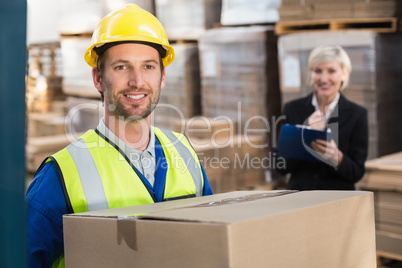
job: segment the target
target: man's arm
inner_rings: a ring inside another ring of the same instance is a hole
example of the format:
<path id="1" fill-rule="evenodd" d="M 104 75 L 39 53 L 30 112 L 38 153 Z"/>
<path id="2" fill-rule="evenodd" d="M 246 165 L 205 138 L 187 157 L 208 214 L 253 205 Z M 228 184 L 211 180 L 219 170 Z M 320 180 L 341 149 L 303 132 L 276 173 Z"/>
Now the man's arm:
<path id="1" fill-rule="evenodd" d="M 63 237 L 63 230 L 62 215 L 68 213 L 65 198 L 63 193 L 60 179 L 55 165 L 51 162 L 48 162 L 41 166 L 37 172 L 34 180 L 28 188 L 26 197 L 27 213 L 28 257 L 29 267 L 51 267 L 54 261 L 58 259 L 64 252 Z"/>
<path id="2" fill-rule="evenodd" d="M 201 165 L 202 172 L 204 180 L 203 195 L 204 196 L 208 195 L 212 195 L 213 193 L 207 177 L 205 172 L 203 166 Z"/>

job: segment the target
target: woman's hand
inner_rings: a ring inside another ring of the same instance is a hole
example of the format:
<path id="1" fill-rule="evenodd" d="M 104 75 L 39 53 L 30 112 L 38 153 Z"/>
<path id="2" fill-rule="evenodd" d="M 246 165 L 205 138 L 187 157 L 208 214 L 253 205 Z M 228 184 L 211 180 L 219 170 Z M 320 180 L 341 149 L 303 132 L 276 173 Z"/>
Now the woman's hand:
<path id="1" fill-rule="evenodd" d="M 325 118 L 321 111 L 318 110 L 312 114 L 308 119 L 308 124 L 311 128 L 320 130 L 324 130 L 326 126 Z"/>
<path id="2" fill-rule="evenodd" d="M 338 148 L 334 140 L 332 140 L 329 142 L 322 140 L 317 139 L 311 143 L 311 147 L 316 151 L 325 159 L 329 161 L 335 167 L 339 167 L 342 162 L 343 158 L 343 154 Z"/>

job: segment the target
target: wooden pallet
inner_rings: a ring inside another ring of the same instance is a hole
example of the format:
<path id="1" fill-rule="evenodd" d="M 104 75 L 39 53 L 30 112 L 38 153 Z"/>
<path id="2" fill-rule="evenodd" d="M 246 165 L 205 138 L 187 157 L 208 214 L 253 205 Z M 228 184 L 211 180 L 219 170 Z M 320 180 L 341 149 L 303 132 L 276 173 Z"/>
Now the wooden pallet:
<path id="1" fill-rule="evenodd" d="M 341 19 L 319 20 L 311 20 L 289 21 L 277 22 L 275 29 L 276 34 L 280 35 L 298 32 L 317 31 L 328 30 L 332 31 L 352 29 L 355 30 L 369 30 L 377 32 L 396 32 L 398 27 L 397 26 L 397 18 L 390 17 L 392 18 L 359 18 Z"/>
<path id="2" fill-rule="evenodd" d="M 376 251 L 377 257 L 382 257 L 395 260 L 402 261 L 402 237 L 384 232 L 378 231 L 376 231 L 376 244 L 377 248 Z"/>
<path id="3" fill-rule="evenodd" d="M 92 37 L 92 33 L 88 32 L 84 33 L 84 32 L 80 33 L 60 33 L 60 36 L 63 38 L 75 37 L 90 38 Z"/>
<path id="4" fill-rule="evenodd" d="M 172 45 L 173 44 L 181 44 L 196 43 L 199 41 L 195 39 L 169 39 L 169 43 Z"/>

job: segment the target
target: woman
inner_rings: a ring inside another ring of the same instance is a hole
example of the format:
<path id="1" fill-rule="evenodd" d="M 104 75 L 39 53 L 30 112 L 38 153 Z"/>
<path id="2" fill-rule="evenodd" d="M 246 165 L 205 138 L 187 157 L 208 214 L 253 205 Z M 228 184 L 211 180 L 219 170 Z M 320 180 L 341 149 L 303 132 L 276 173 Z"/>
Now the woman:
<path id="1" fill-rule="evenodd" d="M 307 96 L 287 103 L 284 107 L 285 123 L 294 124 L 304 124 L 316 129 L 331 128 L 334 139 L 329 142 L 322 140 L 312 142 L 311 147 L 321 155 L 321 161 L 313 162 L 291 159 L 286 159 L 286 166 L 278 171 L 282 174 L 291 174 L 287 185 L 288 189 L 303 190 L 354 190 L 354 185 L 364 174 L 364 164 L 367 156 L 368 144 L 368 122 L 366 109 L 346 99 L 340 92 L 347 86 L 351 69 L 351 62 L 346 52 L 340 46 L 319 46 L 312 50 L 308 60 L 311 82 L 314 92 Z"/>

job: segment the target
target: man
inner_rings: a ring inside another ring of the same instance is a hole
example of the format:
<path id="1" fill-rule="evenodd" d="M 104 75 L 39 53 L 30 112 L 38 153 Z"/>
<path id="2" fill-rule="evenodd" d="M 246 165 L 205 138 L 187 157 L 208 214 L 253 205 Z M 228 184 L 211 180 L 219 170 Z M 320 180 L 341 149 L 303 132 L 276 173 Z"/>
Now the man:
<path id="1" fill-rule="evenodd" d="M 86 62 L 91 66 L 94 85 L 101 94 L 105 109 L 105 116 L 95 130 L 90 130 L 69 146 L 46 159 L 39 168 L 28 190 L 26 200 L 28 212 L 28 242 L 30 267 L 64 267 L 62 214 L 145 204 L 212 194 L 207 178 L 194 150 L 185 136 L 151 126 L 151 116 L 166 81 L 165 68 L 174 60 L 174 52 L 167 39 L 165 31 L 159 21 L 151 14 L 135 5 L 128 5 L 123 8 L 103 18 L 94 32 L 91 45 L 85 55 Z"/>

